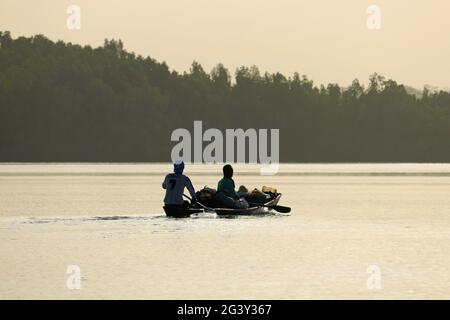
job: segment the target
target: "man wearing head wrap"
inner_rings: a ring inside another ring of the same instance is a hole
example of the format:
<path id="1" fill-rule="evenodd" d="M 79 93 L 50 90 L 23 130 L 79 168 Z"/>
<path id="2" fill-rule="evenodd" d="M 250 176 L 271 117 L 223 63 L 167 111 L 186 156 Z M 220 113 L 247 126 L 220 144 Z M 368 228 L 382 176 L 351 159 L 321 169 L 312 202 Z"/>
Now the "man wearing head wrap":
<path id="1" fill-rule="evenodd" d="M 166 191 L 164 201 L 165 205 L 184 205 L 186 204 L 183 198 L 184 188 L 187 188 L 193 200 L 196 201 L 195 190 L 190 180 L 187 176 L 183 175 L 184 166 L 184 162 L 181 160 L 179 160 L 174 163 L 174 173 L 168 174 L 163 181 L 162 186 Z"/>
<path id="2" fill-rule="evenodd" d="M 232 180 L 233 174 L 233 169 L 231 165 L 227 164 L 223 167 L 223 178 L 219 181 L 217 191 L 225 193 L 226 196 L 233 198 L 237 198 L 237 196 L 235 190 L 235 184 L 233 178 Z"/>
<path id="3" fill-rule="evenodd" d="M 235 183 L 233 179 L 233 169 L 231 165 L 227 164 L 223 168 L 223 178 L 219 181 L 217 191 L 217 195 L 218 199 L 225 207 L 242 209 L 243 208 L 248 208 L 248 203 L 245 199 L 240 197 L 240 196 L 235 190 Z"/>

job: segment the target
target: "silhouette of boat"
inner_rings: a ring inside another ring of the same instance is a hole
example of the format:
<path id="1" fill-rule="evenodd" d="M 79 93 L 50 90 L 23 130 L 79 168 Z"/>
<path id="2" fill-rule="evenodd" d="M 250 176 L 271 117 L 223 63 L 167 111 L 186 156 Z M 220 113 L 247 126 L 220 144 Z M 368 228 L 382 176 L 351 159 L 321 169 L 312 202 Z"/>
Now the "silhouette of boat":
<path id="1" fill-rule="evenodd" d="M 262 215 L 271 213 L 271 208 L 267 207 L 277 205 L 281 197 L 281 193 L 277 193 L 272 196 L 270 200 L 267 201 L 261 205 L 252 205 L 248 208 L 243 209 L 229 208 L 202 208 L 198 205 L 190 206 L 189 207 L 173 206 L 166 205 L 163 207 L 165 212 L 168 217 L 181 218 L 189 217 L 193 214 L 204 212 L 214 212 L 220 216 L 239 216 Z"/>

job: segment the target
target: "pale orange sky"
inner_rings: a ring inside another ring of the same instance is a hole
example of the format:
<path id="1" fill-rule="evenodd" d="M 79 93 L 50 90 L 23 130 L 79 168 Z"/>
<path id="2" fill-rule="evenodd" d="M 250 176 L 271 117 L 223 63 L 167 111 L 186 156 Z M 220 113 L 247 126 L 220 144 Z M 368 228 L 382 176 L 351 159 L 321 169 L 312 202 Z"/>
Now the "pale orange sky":
<path id="1" fill-rule="evenodd" d="M 188 70 L 193 60 L 199 61 L 208 72 L 215 64 L 222 62 L 233 74 L 236 67 L 243 65 L 256 65 L 263 71 L 279 71 L 288 76 L 296 71 L 306 75 L 317 83 L 336 83 L 346 86 L 356 77 L 366 83 L 369 73 L 378 72 L 401 83 L 421 88 L 426 84 L 449 88 L 450 81 L 450 0 L 444 0 L 223 0 L 70 0 L 0 0 L 0 30 L 10 30 L 14 37 L 41 33 L 53 40 L 60 39 L 80 44 L 101 45 L 105 38 L 123 39 L 127 50 L 162 61 L 166 61 L 171 68 L 180 71 Z M 379 5 L 382 15 L 382 28 L 376 32 L 368 30 L 366 24 L 367 17 L 366 8 L 372 4 Z M 66 26 L 67 8 L 71 3 L 81 7 L 81 30 L 68 30 Z"/>

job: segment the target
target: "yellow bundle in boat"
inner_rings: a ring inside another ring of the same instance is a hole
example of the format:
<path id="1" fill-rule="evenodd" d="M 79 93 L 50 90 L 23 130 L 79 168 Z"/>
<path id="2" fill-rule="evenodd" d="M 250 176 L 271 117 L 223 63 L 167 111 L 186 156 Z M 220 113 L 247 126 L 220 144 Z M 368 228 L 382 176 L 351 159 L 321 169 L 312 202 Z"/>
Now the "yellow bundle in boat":
<path id="1" fill-rule="evenodd" d="M 269 187 L 267 186 L 263 186 L 262 188 L 262 192 L 267 193 L 272 193 L 276 194 L 277 193 L 277 189 L 275 188 Z"/>

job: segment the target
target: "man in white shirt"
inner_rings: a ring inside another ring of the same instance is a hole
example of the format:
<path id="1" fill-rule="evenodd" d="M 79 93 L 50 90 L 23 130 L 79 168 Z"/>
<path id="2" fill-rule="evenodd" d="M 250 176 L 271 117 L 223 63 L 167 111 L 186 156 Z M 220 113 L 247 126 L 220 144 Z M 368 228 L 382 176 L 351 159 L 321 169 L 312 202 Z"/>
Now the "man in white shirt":
<path id="1" fill-rule="evenodd" d="M 184 162 L 181 160 L 177 160 L 174 164 L 174 173 L 168 174 L 163 181 L 162 186 L 166 191 L 164 202 L 165 205 L 179 205 L 181 206 L 189 204 L 183 200 L 183 195 L 185 187 L 187 188 L 193 200 L 196 201 L 195 190 L 190 180 L 187 176 L 183 175 L 184 166 Z"/>

